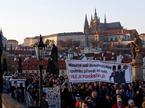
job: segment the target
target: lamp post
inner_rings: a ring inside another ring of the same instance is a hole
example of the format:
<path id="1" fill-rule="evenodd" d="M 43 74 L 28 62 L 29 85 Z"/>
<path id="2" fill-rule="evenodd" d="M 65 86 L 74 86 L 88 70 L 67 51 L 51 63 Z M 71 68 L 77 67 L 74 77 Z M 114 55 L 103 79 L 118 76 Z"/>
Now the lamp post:
<path id="1" fill-rule="evenodd" d="M 3 74 L 1 61 L 2 57 L 3 48 L 2 37 L 2 33 L 0 33 L 0 108 L 2 108 L 2 98 L 3 84 Z"/>
<path id="2" fill-rule="evenodd" d="M 34 46 L 35 48 L 37 60 L 39 61 L 39 67 L 40 71 L 39 80 L 39 102 L 40 108 L 42 108 L 42 83 L 43 85 L 42 78 L 42 73 L 43 67 L 42 60 L 44 59 L 46 46 L 43 42 L 42 37 L 40 34 L 40 38 L 39 43 L 38 43 Z"/>

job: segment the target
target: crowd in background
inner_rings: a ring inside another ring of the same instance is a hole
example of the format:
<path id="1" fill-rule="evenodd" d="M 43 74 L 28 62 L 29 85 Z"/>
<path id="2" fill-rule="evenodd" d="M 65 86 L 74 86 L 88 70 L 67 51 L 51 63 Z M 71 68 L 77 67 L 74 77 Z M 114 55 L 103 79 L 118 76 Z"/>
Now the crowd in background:
<path id="1" fill-rule="evenodd" d="M 135 82 L 127 84 L 115 84 L 99 82 L 83 83 L 75 83 L 77 84 L 68 83 L 67 79 L 65 77 L 51 74 L 47 74 L 43 76 L 43 86 L 46 87 L 51 87 L 60 86 L 61 94 L 61 108 L 145 108 L 145 82 Z M 11 95 L 14 99 L 21 103 L 25 104 L 29 106 L 38 106 L 39 104 L 39 76 L 40 75 L 32 73 L 34 74 L 19 74 L 21 75 L 16 74 L 13 78 L 26 78 L 25 85 L 24 87 L 22 83 L 21 82 L 18 86 L 17 81 L 12 84 L 5 81 L 6 87 L 7 87 L 5 91 Z M 42 99 L 43 108 L 48 108 L 47 100 L 45 98 L 46 94 L 44 93 L 43 92 Z"/>

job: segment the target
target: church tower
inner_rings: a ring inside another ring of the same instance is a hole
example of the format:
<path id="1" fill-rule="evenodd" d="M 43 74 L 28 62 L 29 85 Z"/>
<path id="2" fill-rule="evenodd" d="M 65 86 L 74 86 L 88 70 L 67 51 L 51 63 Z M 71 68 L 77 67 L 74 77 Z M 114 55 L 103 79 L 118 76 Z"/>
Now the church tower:
<path id="1" fill-rule="evenodd" d="M 95 8 L 94 18 L 94 22 L 97 22 L 98 20 L 96 9 Z"/>
<path id="2" fill-rule="evenodd" d="M 90 25 L 90 29 L 93 25 L 93 16 L 91 15 Z"/>
<path id="3" fill-rule="evenodd" d="M 89 26 L 87 16 L 86 14 L 85 18 L 84 29 L 84 33 L 87 34 L 89 33 Z"/>
<path id="4" fill-rule="evenodd" d="M 96 9 L 95 8 L 94 19 L 94 23 L 99 24 L 100 23 L 100 19 L 97 15 Z"/>
<path id="5" fill-rule="evenodd" d="M 104 16 L 104 24 L 108 23 L 107 22 L 106 17 L 106 13 Z"/>
<path id="6" fill-rule="evenodd" d="M 94 17 L 92 21 L 90 22 L 92 22 L 91 25 L 91 32 L 94 33 L 97 31 L 98 31 L 98 27 L 100 23 L 100 20 L 98 16 L 97 15 L 96 8 L 95 10 Z"/>

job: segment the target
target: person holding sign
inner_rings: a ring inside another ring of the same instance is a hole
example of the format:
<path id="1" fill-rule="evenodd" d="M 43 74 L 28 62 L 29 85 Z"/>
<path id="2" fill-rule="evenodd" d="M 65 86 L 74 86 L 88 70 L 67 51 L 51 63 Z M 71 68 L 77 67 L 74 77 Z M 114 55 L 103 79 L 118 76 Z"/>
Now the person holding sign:
<path id="1" fill-rule="evenodd" d="M 121 74 L 120 78 L 121 76 L 120 80 L 121 78 L 121 83 L 126 83 L 125 77 L 125 73 L 128 68 L 128 66 L 126 65 L 124 65 L 122 71 L 121 69 Z"/>
<path id="2" fill-rule="evenodd" d="M 113 77 L 114 83 L 118 83 L 119 81 L 118 82 L 119 77 L 119 73 L 116 69 L 116 65 L 113 65 L 112 70 L 113 71 L 110 76 L 109 80 L 111 81 L 112 76 Z"/>
<path id="3" fill-rule="evenodd" d="M 117 69 L 116 71 L 116 67 L 117 66 L 113 65 L 113 70 L 112 68 L 113 71 L 111 75 L 110 74 L 110 79 L 109 80 L 111 81 L 112 76 L 114 80 L 114 83 L 126 83 L 125 76 L 125 72 L 128 67 L 125 65 L 124 65 L 122 70 L 121 65 L 118 65 Z"/>

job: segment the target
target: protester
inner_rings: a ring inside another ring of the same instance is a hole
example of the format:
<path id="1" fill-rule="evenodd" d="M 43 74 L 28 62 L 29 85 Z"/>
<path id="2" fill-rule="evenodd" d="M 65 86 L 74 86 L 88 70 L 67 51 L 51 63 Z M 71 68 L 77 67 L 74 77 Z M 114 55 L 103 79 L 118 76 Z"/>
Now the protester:
<path id="1" fill-rule="evenodd" d="M 90 107 L 89 107 L 89 103 L 87 101 L 83 101 L 81 107 L 82 108 L 92 108 Z"/>
<path id="2" fill-rule="evenodd" d="M 124 108 L 126 107 L 122 104 L 122 100 L 123 99 L 119 98 L 117 99 L 117 103 L 116 103 L 111 107 L 114 108 Z"/>
<path id="3" fill-rule="evenodd" d="M 67 78 L 65 77 L 47 73 L 43 79 L 43 87 L 54 87 L 58 86 L 60 87 L 61 101 L 61 107 L 64 108 L 73 108 L 77 107 L 92 108 L 118 108 L 119 105 L 122 108 L 127 107 L 131 107 L 131 102 L 127 100 L 133 99 L 131 100 L 133 100 L 136 107 L 139 108 L 143 107 L 145 102 L 144 103 L 143 97 L 145 97 L 145 88 L 144 86 L 145 82 L 135 82 L 127 84 L 116 84 L 110 83 L 96 82 L 76 83 L 73 84 L 69 83 Z M 18 82 L 17 81 L 12 84 L 11 85 L 11 81 L 7 82 L 5 81 L 8 86 L 9 84 L 9 90 L 7 90 L 15 100 L 28 106 L 34 107 L 39 105 L 39 74 L 33 73 L 25 74 L 21 73 L 23 74 L 16 74 L 13 78 L 17 79 L 19 78 L 26 79 L 24 87 L 23 84 L 18 84 Z M 46 107 L 47 98 L 46 100 L 44 95 L 43 97 L 43 103 Z M 115 71 L 116 67 L 114 67 Z"/>
<path id="4" fill-rule="evenodd" d="M 98 95 L 97 97 L 97 93 L 98 92 L 94 91 L 91 93 L 92 101 L 92 108 L 101 107 L 100 104 L 100 100 Z"/>
<path id="5" fill-rule="evenodd" d="M 41 103 L 43 107 L 44 108 L 48 108 L 48 103 L 46 99 L 46 94 L 44 93 L 42 97 L 42 103 Z"/>
<path id="6" fill-rule="evenodd" d="M 128 102 L 128 106 L 125 108 L 137 108 L 133 100 L 131 98 Z"/>

